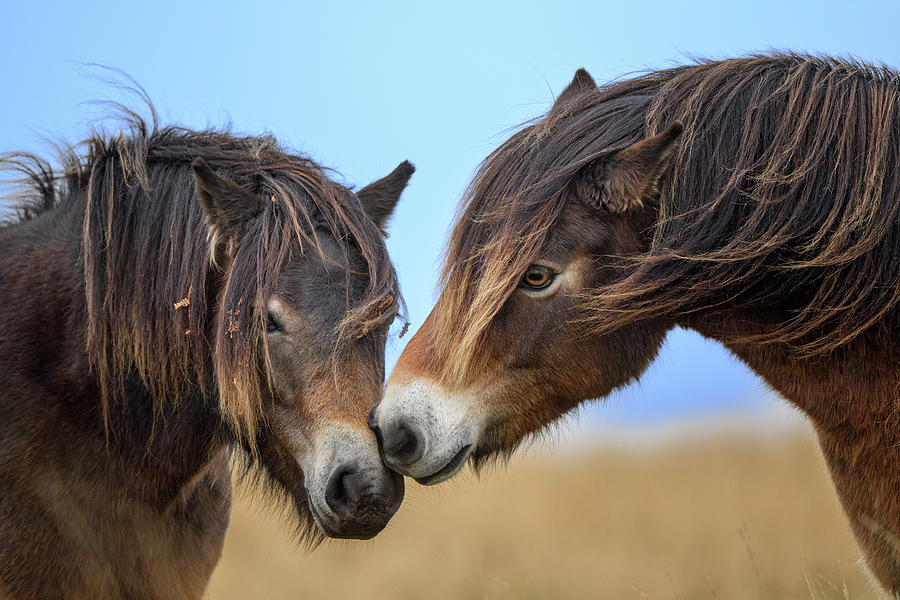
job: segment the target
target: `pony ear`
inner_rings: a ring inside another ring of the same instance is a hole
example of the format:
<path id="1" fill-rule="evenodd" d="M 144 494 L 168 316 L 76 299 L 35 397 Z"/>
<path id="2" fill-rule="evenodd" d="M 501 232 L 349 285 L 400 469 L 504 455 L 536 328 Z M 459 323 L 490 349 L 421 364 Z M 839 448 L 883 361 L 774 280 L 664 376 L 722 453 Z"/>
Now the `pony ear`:
<path id="1" fill-rule="evenodd" d="M 366 186 L 358 191 L 357 195 L 366 213 L 373 222 L 383 231 L 400 197 L 416 168 L 408 161 L 403 161 L 389 175 Z"/>
<path id="2" fill-rule="evenodd" d="M 202 157 L 196 157 L 192 163 L 196 191 L 201 204 L 213 229 L 234 241 L 240 237 L 248 221 L 254 218 L 261 210 L 259 199 L 249 191 L 237 184 L 217 174 Z"/>
<path id="3" fill-rule="evenodd" d="M 585 168 L 575 179 L 575 193 L 589 206 L 610 214 L 621 214 L 632 208 L 641 208 L 644 199 L 655 191 L 659 179 L 669 164 L 677 146 L 676 142 L 684 129 L 677 121 L 667 128 L 663 133 L 637 142 L 615 153 L 610 157 L 599 159 Z"/>
<path id="4" fill-rule="evenodd" d="M 560 94 L 556 99 L 550 111 L 554 112 L 573 98 L 588 90 L 596 89 L 596 85 L 593 79 L 585 69 L 581 68 L 576 71 L 572 81 Z"/>

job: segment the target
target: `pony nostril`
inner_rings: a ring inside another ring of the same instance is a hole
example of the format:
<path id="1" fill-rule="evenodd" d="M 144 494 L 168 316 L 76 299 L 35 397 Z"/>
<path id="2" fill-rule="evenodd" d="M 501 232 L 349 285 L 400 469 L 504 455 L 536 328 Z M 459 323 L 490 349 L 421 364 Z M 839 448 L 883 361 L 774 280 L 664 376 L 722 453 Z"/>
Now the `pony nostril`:
<path id="1" fill-rule="evenodd" d="M 342 518 L 351 514 L 360 498 L 364 482 L 360 474 L 352 465 L 344 464 L 335 469 L 331 475 L 326 486 L 325 498 L 328 505 L 334 512 L 337 517 Z"/>
<path id="2" fill-rule="evenodd" d="M 379 428 L 376 415 L 379 404 L 377 402 L 370 411 L 368 415 L 367 422 L 370 429 L 377 434 L 379 433 Z"/>
<path id="3" fill-rule="evenodd" d="M 395 514 L 403 500 L 405 487 L 403 477 L 399 474 L 389 470 L 380 465 L 376 468 L 359 468 L 355 463 L 345 463 L 333 470 L 325 486 L 325 501 L 330 512 L 325 511 L 327 527 L 321 529 L 330 537 L 362 539 L 369 539 L 385 528 L 391 517 Z"/>
<path id="4" fill-rule="evenodd" d="M 402 420 L 394 423 L 383 431 L 383 450 L 385 455 L 395 466 L 409 466 L 416 462 L 423 456 L 425 448 L 424 436 L 419 430 Z"/>

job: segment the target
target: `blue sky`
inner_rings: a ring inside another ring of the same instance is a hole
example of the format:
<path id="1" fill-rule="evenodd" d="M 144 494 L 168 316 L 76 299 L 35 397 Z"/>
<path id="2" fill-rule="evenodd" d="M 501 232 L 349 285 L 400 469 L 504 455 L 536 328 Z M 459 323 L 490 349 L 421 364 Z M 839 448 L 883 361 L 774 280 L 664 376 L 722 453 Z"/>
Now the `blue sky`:
<path id="1" fill-rule="evenodd" d="M 692 56 L 721 58 L 774 48 L 847 55 L 900 67 L 896 28 L 900 20 L 899 2 L 578 2 L 380 2 L 376 3 L 228 2 L 57 2 L 5 2 L 0 20 L 0 55 L 4 56 L 0 97 L 0 151 L 47 149 L 40 136 L 77 140 L 84 136 L 92 114 L 85 101 L 110 96 L 111 90 L 89 77 L 83 63 L 100 63 L 125 70 L 149 91 L 165 121 L 200 127 L 230 123 L 237 132 L 271 132 L 286 144 L 337 170 L 346 183 L 362 185 L 383 175 L 408 157 L 418 168 L 393 220 L 389 245 L 407 300 L 412 331 L 421 324 L 433 303 L 441 248 L 461 192 L 478 163 L 520 123 L 544 112 L 578 67 L 586 67 L 598 81 L 685 62 Z M 762 382 L 719 346 L 690 332 L 676 331 L 641 383 L 619 392 L 607 407 L 595 403 L 584 412 L 586 420 L 644 423 L 714 412 L 755 410 L 765 405 Z M 406 339 L 393 341 L 388 357 L 392 364 Z"/>

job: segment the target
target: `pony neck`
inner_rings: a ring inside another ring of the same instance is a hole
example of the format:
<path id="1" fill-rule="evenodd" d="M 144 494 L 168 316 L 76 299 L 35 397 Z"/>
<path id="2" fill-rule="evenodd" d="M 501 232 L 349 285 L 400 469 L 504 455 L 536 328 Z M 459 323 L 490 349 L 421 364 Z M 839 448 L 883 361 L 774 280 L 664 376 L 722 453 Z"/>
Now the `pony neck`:
<path id="1" fill-rule="evenodd" d="M 155 402 L 137 375 L 128 376 L 123 383 L 124 395 L 110 402 L 104 416 L 99 381 L 86 350 L 85 324 L 88 320 L 83 273 L 79 260 L 83 203 L 73 201 L 32 219 L 0 228 L 0 284 L 6 300 L 0 310 L 6 340 L 29 340 L 21 352 L 5 352 L 5 358 L 16 362 L 4 365 L 4 371 L 30 374 L 17 401 L 19 418 L 35 430 L 55 433 L 41 436 L 31 452 L 61 476 L 80 478 L 97 470 L 86 465 L 103 465 L 100 482 L 94 482 L 134 500 L 164 510 L 185 497 L 202 476 L 226 460 L 230 437 L 216 409 L 216 397 L 197 388 L 162 406 Z"/>
<path id="2" fill-rule="evenodd" d="M 900 351 L 896 344 L 897 332 L 875 327 L 829 354 L 812 358 L 800 358 L 784 345 L 740 342 L 725 328 L 713 326 L 696 322 L 691 326 L 708 337 L 719 339 L 779 393 L 808 416 L 816 432 L 837 493 L 871 570 L 892 594 L 900 595 Z"/>
<path id="3" fill-rule="evenodd" d="M 900 434 L 900 350 L 895 343 L 897 332 L 875 326 L 834 351 L 822 355 L 802 356 L 786 344 L 743 341 L 736 331 L 745 320 L 735 319 L 733 328 L 711 319 L 706 319 L 704 323 L 697 322 L 686 325 L 708 337 L 718 340 L 747 364 L 781 395 L 806 414 L 818 431 L 866 431 L 876 429 Z"/>

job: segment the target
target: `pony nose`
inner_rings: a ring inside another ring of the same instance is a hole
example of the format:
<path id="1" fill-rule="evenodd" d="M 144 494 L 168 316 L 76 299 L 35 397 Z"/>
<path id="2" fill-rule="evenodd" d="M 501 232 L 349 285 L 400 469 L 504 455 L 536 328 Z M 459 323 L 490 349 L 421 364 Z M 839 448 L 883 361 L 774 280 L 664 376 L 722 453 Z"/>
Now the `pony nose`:
<path id="1" fill-rule="evenodd" d="M 387 422 L 383 427 L 377 427 L 376 432 L 385 460 L 389 466 L 402 467 L 407 467 L 414 464 L 422 458 L 425 452 L 425 437 L 422 431 L 414 424 L 402 419 Z"/>
<path id="2" fill-rule="evenodd" d="M 325 498 L 328 505 L 338 518 L 345 518 L 353 514 L 355 508 L 363 494 L 366 484 L 365 477 L 351 464 L 342 464 L 335 469 L 329 478 L 326 488 Z"/>
<path id="3" fill-rule="evenodd" d="M 378 470 L 360 468 L 352 463 L 343 463 L 334 469 L 330 475 L 325 486 L 325 502 L 332 513 L 328 519 L 327 535 L 340 538 L 369 539 L 381 531 L 400 506 L 404 495 L 404 484 L 402 476 L 386 469 L 380 465 Z"/>
<path id="4" fill-rule="evenodd" d="M 377 402 L 370 411 L 367 418 L 367 423 L 371 430 L 378 436 L 380 432 L 379 433 L 379 429 L 377 419 L 377 413 L 380 403 L 381 402 Z"/>

